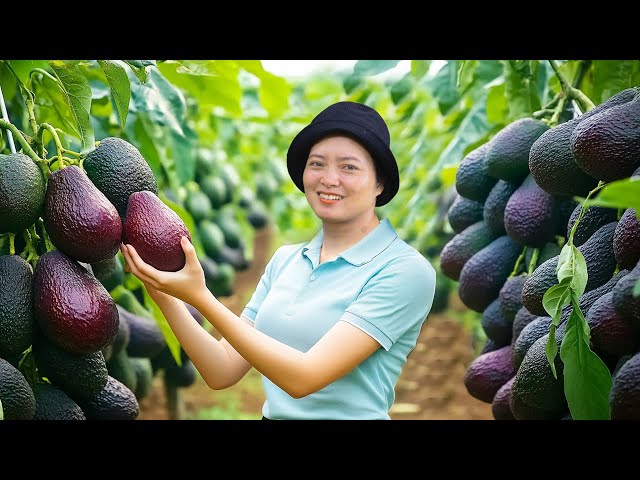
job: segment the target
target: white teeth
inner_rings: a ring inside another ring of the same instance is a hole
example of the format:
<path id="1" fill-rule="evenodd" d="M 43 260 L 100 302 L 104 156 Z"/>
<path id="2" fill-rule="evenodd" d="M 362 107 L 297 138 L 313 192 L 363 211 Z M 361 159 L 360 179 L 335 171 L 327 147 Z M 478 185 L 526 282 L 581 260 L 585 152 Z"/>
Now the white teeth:
<path id="1" fill-rule="evenodd" d="M 324 199 L 335 200 L 340 200 L 344 197 L 341 196 L 335 195 L 329 195 L 320 193 L 319 196 Z"/>

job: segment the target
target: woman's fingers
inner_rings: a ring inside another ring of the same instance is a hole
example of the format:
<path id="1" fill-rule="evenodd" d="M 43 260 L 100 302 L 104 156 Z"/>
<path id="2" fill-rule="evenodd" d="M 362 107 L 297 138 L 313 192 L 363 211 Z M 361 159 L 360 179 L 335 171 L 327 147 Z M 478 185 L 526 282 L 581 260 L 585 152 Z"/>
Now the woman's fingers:
<path id="1" fill-rule="evenodd" d="M 139 256 L 135 250 L 135 248 L 130 245 L 126 245 L 122 244 L 122 252 L 131 273 L 145 283 L 150 284 L 156 288 L 158 288 L 158 282 L 152 272 L 159 273 L 156 269 L 145 263 Z"/>
<path id="2" fill-rule="evenodd" d="M 181 239 L 181 246 L 185 255 L 186 259 L 185 266 L 195 262 L 199 263 L 195 249 L 192 244 L 184 235 Z"/>

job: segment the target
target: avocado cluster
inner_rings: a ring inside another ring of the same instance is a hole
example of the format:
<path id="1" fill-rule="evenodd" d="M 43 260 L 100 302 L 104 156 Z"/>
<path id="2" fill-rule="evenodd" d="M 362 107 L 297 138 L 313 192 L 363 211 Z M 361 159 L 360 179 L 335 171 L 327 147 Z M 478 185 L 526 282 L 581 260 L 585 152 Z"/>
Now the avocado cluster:
<path id="1" fill-rule="evenodd" d="M 481 325 L 487 340 L 479 355 L 469 365 L 464 381 L 470 396 L 491 404 L 495 419 L 556 419 L 571 418 L 564 392 L 563 364 L 558 354 L 555 363 L 558 379 L 554 377 L 545 353 L 551 319 L 541 303 L 545 292 L 557 282 L 556 270 L 560 252 L 581 212 L 576 196 L 586 196 L 598 183 L 640 176 L 640 86 L 619 92 L 588 112 L 550 128 L 531 119 L 521 119 L 505 127 L 484 144 L 468 153 L 461 163 L 456 176 L 457 197 L 449 212 L 449 221 L 455 234 L 440 253 L 441 271 L 451 279 L 457 281 L 460 299 L 469 308 L 482 314 Z M 574 244 L 585 258 L 588 276 L 586 290 L 578 301 L 590 328 L 591 348 L 609 368 L 613 379 L 610 401 L 612 419 L 640 419 L 640 297 L 633 296 L 633 289 L 640 278 L 640 222 L 636 211 L 589 206 L 583 213 L 574 235 Z M 571 309 L 570 305 L 563 310 L 555 338 L 559 350 Z"/>
<path id="2" fill-rule="evenodd" d="M 156 181 L 149 166 L 134 146 L 119 138 L 105 138 L 80 164 L 60 165 L 45 178 L 33 161 L 22 154 L 0 155 L 0 233 L 12 233 L 13 249 L 3 243 L 0 258 L 0 398 L 5 419 L 135 419 L 139 412 L 138 400 L 148 392 L 152 376 L 151 358 L 167 347 L 163 335 L 154 319 L 129 312 L 118 304 L 111 293 L 119 289 L 134 295 L 123 287 L 124 273 L 119 247 L 123 241 L 133 244 L 144 259 L 159 269 L 176 271 L 184 266 L 185 259 L 180 244 L 181 235 L 191 239 L 185 224 L 157 195 Z"/>

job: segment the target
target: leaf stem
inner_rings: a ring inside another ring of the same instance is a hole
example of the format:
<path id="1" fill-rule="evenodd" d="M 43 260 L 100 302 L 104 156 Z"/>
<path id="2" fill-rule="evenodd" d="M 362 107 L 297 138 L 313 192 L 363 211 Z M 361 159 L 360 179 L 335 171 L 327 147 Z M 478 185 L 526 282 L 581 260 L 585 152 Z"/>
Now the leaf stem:
<path id="1" fill-rule="evenodd" d="M 41 228 L 44 239 L 45 245 L 45 250 L 48 252 L 55 250 L 55 249 L 52 244 L 45 227 L 44 222 L 41 217 L 38 220 L 38 224 Z"/>
<path id="2" fill-rule="evenodd" d="M 50 132 L 54 139 L 56 145 L 59 168 L 64 168 L 64 164 L 63 155 L 64 148 L 63 148 L 58 135 L 54 127 L 47 123 L 42 123 L 38 130 L 37 138 L 39 138 L 41 143 L 43 143 L 44 131 L 46 130 Z"/>
<path id="3" fill-rule="evenodd" d="M 9 251 L 10 255 L 15 255 L 15 233 L 9 233 Z"/>
<path id="4" fill-rule="evenodd" d="M 516 275 L 520 265 L 524 259 L 526 254 L 527 248 L 528 247 L 524 246 L 522 251 L 516 262 L 512 271 L 508 278 L 510 278 Z"/>
<path id="5" fill-rule="evenodd" d="M 26 154 L 37 164 L 44 162 L 36 153 L 31 147 L 20 131 L 16 126 L 9 122 L 3 119 L 0 119 L 0 128 L 2 128 L 11 131 L 13 135 L 19 142 L 23 148 Z"/>
<path id="6" fill-rule="evenodd" d="M 600 181 L 594 189 L 590 191 L 585 199 L 582 203 L 580 213 L 570 232 L 569 238 L 567 243 L 573 245 L 573 240 L 575 232 L 579 223 L 584 215 L 588 201 L 591 197 L 605 186 L 605 182 Z"/>
<path id="7" fill-rule="evenodd" d="M 531 275 L 534 270 L 535 270 L 540 251 L 540 248 L 535 248 L 532 253 L 532 257 L 528 267 L 528 274 Z"/>

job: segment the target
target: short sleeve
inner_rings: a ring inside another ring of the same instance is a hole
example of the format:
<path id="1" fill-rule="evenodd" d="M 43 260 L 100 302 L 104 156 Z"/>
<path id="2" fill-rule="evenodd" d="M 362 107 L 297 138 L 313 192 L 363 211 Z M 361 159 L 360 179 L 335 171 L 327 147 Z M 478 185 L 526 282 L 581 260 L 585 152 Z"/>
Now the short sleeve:
<path id="1" fill-rule="evenodd" d="M 435 291 L 435 271 L 429 262 L 421 255 L 408 255 L 391 261 L 370 278 L 355 301 L 347 308 L 341 319 L 356 326 L 373 337 L 387 350 L 410 328 L 424 321 L 431 308 Z"/>
<path id="2" fill-rule="evenodd" d="M 259 281 L 253 294 L 250 300 L 245 307 L 241 314 L 241 315 L 254 322 L 258 311 L 263 302 L 270 290 L 273 278 L 272 277 L 278 263 L 279 254 L 282 253 L 283 247 L 279 247 L 266 265 L 265 270 Z"/>

